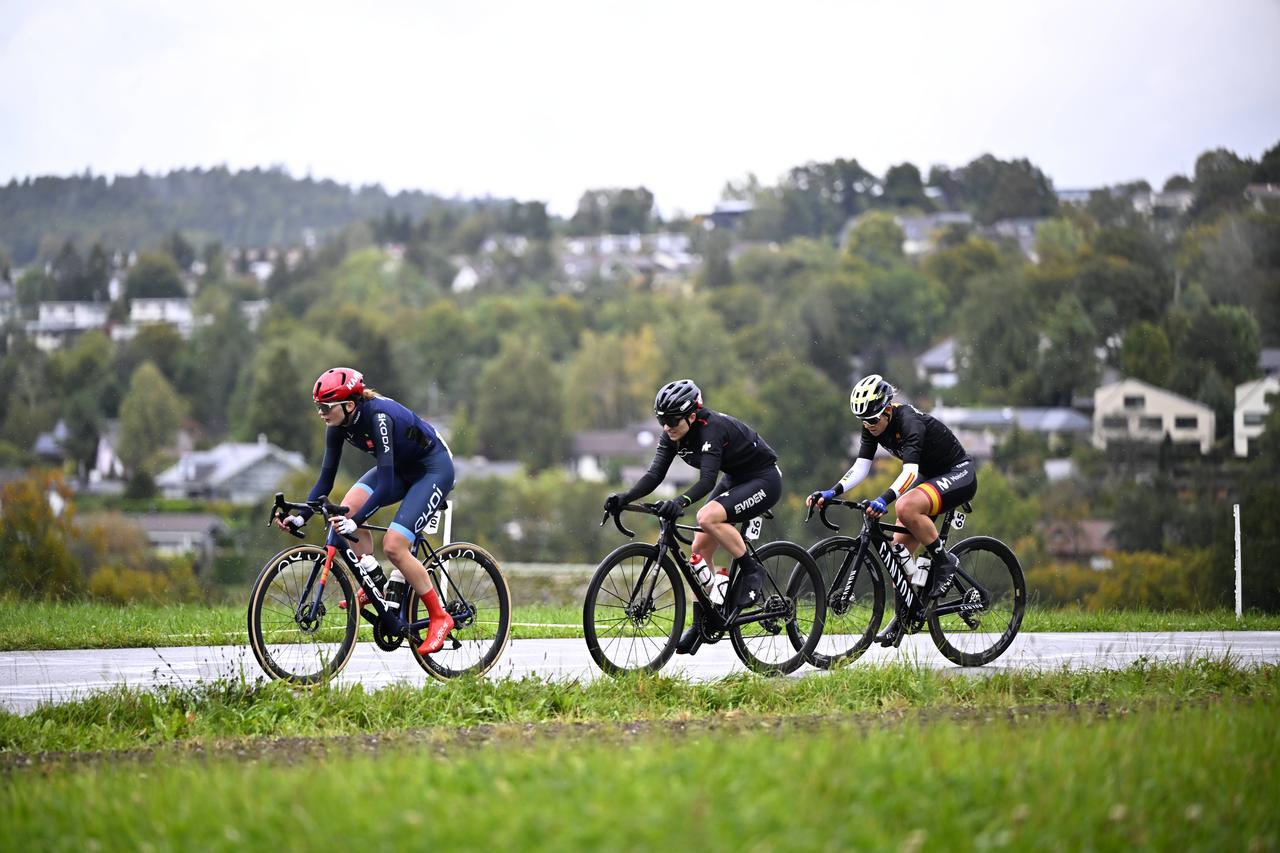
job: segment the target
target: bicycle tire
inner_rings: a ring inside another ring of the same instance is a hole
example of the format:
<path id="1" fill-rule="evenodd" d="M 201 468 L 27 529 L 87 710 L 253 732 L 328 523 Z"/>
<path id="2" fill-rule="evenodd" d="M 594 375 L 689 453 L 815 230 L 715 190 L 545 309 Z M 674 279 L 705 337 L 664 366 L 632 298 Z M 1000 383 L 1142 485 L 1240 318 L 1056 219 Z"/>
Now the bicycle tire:
<path id="1" fill-rule="evenodd" d="M 658 553 L 656 544 L 628 543 L 614 550 L 598 566 L 587 588 L 583 610 L 584 635 L 590 656 L 605 673 L 615 676 L 638 672 L 655 672 L 661 669 L 674 653 L 685 619 L 685 590 L 681 577 L 669 553 L 658 570 L 662 572 L 654 588 L 654 600 L 639 615 L 629 613 L 631 591 L 643 570 L 654 570 Z"/>
<path id="2" fill-rule="evenodd" d="M 417 642 L 409 642 L 410 650 L 418 664 L 432 677 L 445 681 L 458 677 L 483 675 L 497 662 L 510 640 L 512 612 L 508 585 L 495 558 L 487 551 L 472 543 L 456 542 L 438 549 L 435 560 L 426 561 L 429 570 L 436 561 L 447 564 L 447 579 L 441 597 L 443 606 L 458 622 L 447 638 L 441 650 L 426 656 L 419 654 Z M 411 622 L 421 618 L 418 611 L 426 609 L 418 595 L 410 594 L 408 617 Z M 451 647 L 455 639 L 459 645 L 455 648 Z"/>
<path id="3" fill-rule="evenodd" d="M 937 648 L 949 660 L 958 665 L 969 667 L 985 665 L 1000 656 L 1010 645 L 1018 632 L 1025 612 L 1026 598 L 1025 578 L 1021 567 L 1011 548 L 993 537 L 979 536 L 964 540 L 950 549 L 965 573 L 987 589 L 990 599 L 986 606 L 969 614 L 949 614 L 939 618 L 935 611 L 937 607 L 962 603 L 966 598 L 976 601 L 979 593 L 958 574 L 952 589 L 929 610 L 928 620 L 930 633 Z M 978 631 L 983 627 L 997 630 Z"/>
<path id="4" fill-rule="evenodd" d="M 353 602 L 355 598 L 352 580 L 343 566 L 335 560 L 331 567 L 321 600 L 319 623 L 311 627 L 300 626 L 294 616 L 313 568 L 326 558 L 325 549 L 309 544 L 287 548 L 270 559 L 260 571 L 251 590 L 248 609 L 248 632 L 252 651 L 265 672 L 273 678 L 300 685 L 318 684 L 337 675 L 348 662 L 354 649 L 358 630 L 358 615 L 354 607 L 338 608 L 340 602 Z M 335 623 L 326 627 L 325 621 L 336 615 Z"/>
<path id="5" fill-rule="evenodd" d="M 788 609 L 790 616 L 782 623 L 772 620 L 735 625 L 728 630 L 732 644 L 740 660 L 754 672 L 767 675 L 789 674 L 808 661 L 823 632 L 826 610 L 826 592 L 818 566 L 808 552 L 797 544 L 785 541 L 769 542 L 755 551 L 766 572 L 764 591 L 765 607 L 770 606 L 770 602 L 780 598 L 789 602 Z"/>
<path id="6" fill-rule="evenodd" d="M 837 536 L 822 540 L 808 550 L 818 565 L 827 594 L 826 622 L 823 634 L 811 655 L 811 663 L 820 670 L 849 665 L 861 657 L 871 645 L 883 619 L 886 597 L 884 582 L 876 565 L 866 558 L 854 579 L 854 587 L 849 596 L 849 602 L 840 607 L 832 606 L 843 596 L 844 590 L 833 588 L 840 569 L 851 552 L 856 553 L 860 540 L 845 536 Z"/>

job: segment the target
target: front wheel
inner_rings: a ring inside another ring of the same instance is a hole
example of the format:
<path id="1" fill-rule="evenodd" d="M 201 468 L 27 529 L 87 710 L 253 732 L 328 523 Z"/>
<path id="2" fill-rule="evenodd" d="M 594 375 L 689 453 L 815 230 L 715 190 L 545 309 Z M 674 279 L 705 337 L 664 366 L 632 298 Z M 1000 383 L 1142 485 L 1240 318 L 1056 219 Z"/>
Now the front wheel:
<path id="1" fill-rule="evenodd" d="M 658 546 L 640 543 L 628 543 L 611 552 L 596 570 L 588 586 L 583 609 L 584 634 L 590 655 L 603 671 L 614 676 L 641 671 L 657 672 L 674 653 L 685 620 L 685 593 L 683 583 L 669 555 L 662 565 L 657 564 Z"/>
<path id="2" fill-rule="evenodd" d="M 860 658 L 870 646 L 882 621 L 886 596 L 884 583 L 877 568 L 869 558 L 864 558 L 856 568 L 853 564 L 859 551 L 859 539 L 839 536 L 820 541 L 808 550 L 818 565 L 827 597 L 826 622 L 824 632 L 812 655 L 812 664 L 822 669 L 848 665 Z"/>
<path id="3" fill-rule="evenodd" d="M 333 564 L 320 594 L 317 607 L 311 608 L 326 556 L 325 550 L 315 545 L 298 545 L 278 553 L 261 570 L 252 588 L 248 610 L 248 631 L 251 648 L 260 665 L 270 676 L 296 684 L 315 684 L 333 677 L 346 665 L 354 649 L 358 626 L 356 607 L 339 608 L 339 603 L 355 601 L 350 575 L 337 562 Z"/>
<path id="4" fill-rule="evenodd" d="M 1025 610 L 1026 596 L 1024 575 L 1016 556 L 1004 543 L 991 537 L 979 536 L 962 541 L 950 551 L 960 561 L 954 584 L 947 594 L 934 605 L 928 618 L 930 633 L 939 651 L 949 660 L 961 666 L 982 666 L 994 660 L 1008 648 L 1019 630 Z"/>
<path id="5" fill-rule="evenodd" d="M 454 543 L 436 550 L 435 559 L 426 561 L 425 566 L 436 582 L 443 607 L 455 619 L 455 626 L 439 651 L 427 656 L 418 654 L 416 643 L 410 643 L 411 651 L 419 665 L 430 675 L 441 680 L 484 674 L 495 664 L 504 650 L 510 637 L 512 612 L 508 586 L 495 558 L 482 548 L 469 543 Z M 426 606 L 410 588 L 409 621 L 426 618 Z"/>
<path id="6" fill-rule="evenodd" d="M 731 627 L 729 633 L 735 651 L 744 664 L 757 673 L 775 675 L 791 673 L 809 660 L 823 633 L 826 613 L 826 592 L 818 566 L 806 550 L 795 543 L 779 541 L 769 543 L 756 550 L 756 555 L 766 571 L 762 609 L 778 613 L 775 617 Z"/>

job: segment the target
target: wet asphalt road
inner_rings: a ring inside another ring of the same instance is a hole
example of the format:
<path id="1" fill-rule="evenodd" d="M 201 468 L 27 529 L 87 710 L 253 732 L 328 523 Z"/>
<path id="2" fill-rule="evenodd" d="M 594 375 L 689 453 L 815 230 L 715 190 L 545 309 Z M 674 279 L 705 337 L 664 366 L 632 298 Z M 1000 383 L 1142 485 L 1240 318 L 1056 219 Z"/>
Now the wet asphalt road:
<path id="1" fill-rule="evenodd" d="M 139 689 L 161 685 L 192 686 L 204 681 L 244 677 L 252 681 L 264 675 L 247 646 L 219 646 L 132 649 L 0 652 L 0 708 L 26 714 L 42 703 L 62 702 L 119 684 Z M 1127 667 L 1138 659 L 1182 661 L 1206 656 L 1219 659 L 1227 655 L 1242 665 L 1280 662 L 1280 632 L 1164 632 L 1156 633 L 1045 633 L 1020 635 L 1001 658 L 981 669 L 960 669 L 939 655 L 927 634 L 908 637 L 897 651 L 873 647 L 855 666 L 870 665 L 898 660 L 974 675 L 1016 669 L 1110 669 Z M 581 639 L 512 641 L 498 664 L 488 673 L 490 678 L 535 676 L 549 680 L 590 680 L 601 676 Z M 406 649 L 384 654 L 371 643 L 360 643 L 340 678 L 344 682 L 359 682 L 372 689 L 395 682 L 439 685 L 420 669 Z M 703 681 L 745 670 L 727 641 L 702 648 L 695 657 L 674 656 L 663 672 Z M 804 666 L 796 675 L 816 672 Z"/>

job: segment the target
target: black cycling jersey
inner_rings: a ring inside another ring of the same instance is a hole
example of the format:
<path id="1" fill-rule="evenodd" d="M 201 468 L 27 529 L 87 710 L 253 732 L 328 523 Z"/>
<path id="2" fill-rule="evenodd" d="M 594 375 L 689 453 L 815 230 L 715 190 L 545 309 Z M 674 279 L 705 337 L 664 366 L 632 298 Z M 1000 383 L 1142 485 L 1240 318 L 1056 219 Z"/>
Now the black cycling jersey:
<path id="1" fill-rule="evenodd" d="M 674 458 L 678 456 L 691 466 L 700 469 L 700 479 L 684 496 L 691 504 L 711 492 L 716 483 L 717 473 L 722 472 L 738 481 L 776 465 L 778 455 L 751 427 L 731 416 L 701 408 L 684 437 L 677 442 L 668 437 L 665 432 L 660 437 L 654 458 L 648 470 L 624 497 L 626 502 L 648 494 L 662 482 Z"/>
<path id="2" fill-rule="evenodd" d="M 432 426 L 405 406 L 388 398 L 377 397 L 366 400 L 360 400 L 346 425 L 326 428 L 326 448 L 319 477 L 307 500 L 314 500 L 327 496 L 334 484 L 344 441 L 375 457 L 378 473 L 377 484 L 362 510 L 351 517 L 358 523 L 362 523 L 390 498 L 397 478 L 412 483 L 423 478 L 427 472 L 427 457 L 434 451 L 441 448 L 447 449 Z"/>
<path id="3" fill-rule="evenodd" d="M 891 407 L 890 423 L 878 438 L 863 426 L 858 457 L 873 460 L 878 444 L 906 463 L 916 463 L 919 467 L 919 478 L 925 479 L 946 473 L 968 459 L 966 451 L 949 428 L 939 420 L 909 405 L 897 404 Z"/>

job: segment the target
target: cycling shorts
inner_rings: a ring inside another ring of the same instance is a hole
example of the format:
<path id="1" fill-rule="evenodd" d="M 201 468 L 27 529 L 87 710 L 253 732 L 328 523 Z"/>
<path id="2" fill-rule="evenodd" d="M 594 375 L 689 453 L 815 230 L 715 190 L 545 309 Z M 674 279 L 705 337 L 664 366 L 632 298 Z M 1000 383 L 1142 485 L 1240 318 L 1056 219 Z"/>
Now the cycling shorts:
<path id="1" fill-rule="evenodd" d="M 410 482 L 396 476 L 393 492 L 386 505 L 400 502 L 400 506 L 388 528 L 401 534 L 412 542 L 423 529 L 429 519 L 444 503 L 454 484 L 455 476 L 452 456 L 444 446 L 440 445 L 430 453 L 425 461 L 426 472 L 420 479 Z M 375 466 L 365 473 L 356 484 L 372 494 L 377 483 L 378 471 Z"/>
<path id="2" fill-rule="evenodd" d="M 977 492 L 976 470 L 971 460 L 966 459 L 944 474 L 924 480 L 914 487 L 927 495 L 930 503 L 928 512 L 929 516 L 935 516 L 971 500 Z"/>
<path id="3" fill-rule="evenodd" d="M 715 491 L 716 496 L 713 500 L 722 504 L 727 514 L 727 521 L 734 523 L 745 521 L 760 515 L 777 503 L 782 493 L 781 471 L 776 465 L 759 472 L 738 478 L 726 476 L 722 478 Z"/>

